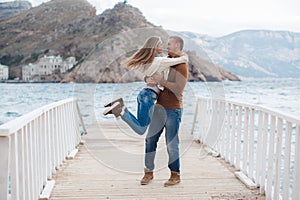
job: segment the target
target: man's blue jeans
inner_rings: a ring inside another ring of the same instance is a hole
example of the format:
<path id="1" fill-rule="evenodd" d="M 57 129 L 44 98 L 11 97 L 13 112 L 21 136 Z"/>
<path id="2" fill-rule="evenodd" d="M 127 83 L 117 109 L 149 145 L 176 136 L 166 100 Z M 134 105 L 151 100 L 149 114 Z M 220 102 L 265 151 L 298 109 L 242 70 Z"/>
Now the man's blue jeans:
<path id="1" fill-rule="evenodd" d="M 138 105 L 137 112 L 137 117 L 136 117 L 126 108 L 123 115 L 121 117 L 134 131 L 140 135 L 143 135 L 147 129 L 147 128 L 150 123 L 152 117 L 154 106 L 154 104 L 158 96 L 157 95 L 154 91 L 148 88 L 143 88 L 138 95 L 137 100 Z"/>
<path id="2" fill-rule="evenodd" d="M 154 170 L 154 161 L 156 153 L 157 143 L 165 127 L 165 136 L 167 148 L 168 155 L 169 157 L 168 166 L 170 170 L 176 172 L 180 173 L 180 166 L 179 143 L 179 135 L 178 137 L 179 128 L 182 116 L 183 108 L 173 109 L 165 109 L 159 105 L 155 105 L 152 120 L 149 127 L 146 139 L 145 160 L 145 167 L 151 170 Z"/>

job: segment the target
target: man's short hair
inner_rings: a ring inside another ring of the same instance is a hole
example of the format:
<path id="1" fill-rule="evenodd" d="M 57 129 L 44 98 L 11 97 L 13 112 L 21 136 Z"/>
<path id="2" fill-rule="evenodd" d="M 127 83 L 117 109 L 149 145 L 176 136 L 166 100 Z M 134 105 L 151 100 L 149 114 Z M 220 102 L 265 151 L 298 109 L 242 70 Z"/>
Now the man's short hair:
<path id="1" fill-rule="evenodd" d="M 171 38 L 175 40 L 176 42 L 180 44 L 180 50 L 183 50 L 184 42 L 182 38 L 178 36 L 171 36 L 168 38 L 172 39 Z"/>

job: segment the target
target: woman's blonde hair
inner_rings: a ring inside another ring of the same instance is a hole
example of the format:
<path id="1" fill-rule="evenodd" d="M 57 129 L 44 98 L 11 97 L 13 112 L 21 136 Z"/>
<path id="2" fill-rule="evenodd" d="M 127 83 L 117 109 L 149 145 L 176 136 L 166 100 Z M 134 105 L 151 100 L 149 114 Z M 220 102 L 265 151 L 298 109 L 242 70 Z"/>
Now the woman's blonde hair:
<path id="1" fill-rule="evenodd" d="M 154 36 L 147 39 L 142 48 L 141 48 L 135 53 L 126 61 L 125 62 L 125 66 L 128 68 L 132 68 L 143 67 L 146 69 L 153 61 L 156 55 L 156 50 L 161 41 L 160 37 Z"/>

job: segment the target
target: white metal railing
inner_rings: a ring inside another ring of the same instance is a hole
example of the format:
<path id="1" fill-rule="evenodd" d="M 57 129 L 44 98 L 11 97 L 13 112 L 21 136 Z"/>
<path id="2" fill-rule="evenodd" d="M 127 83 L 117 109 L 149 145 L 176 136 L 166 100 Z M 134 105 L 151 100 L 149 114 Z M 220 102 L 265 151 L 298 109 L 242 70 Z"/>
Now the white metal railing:
<path id="1" fill-rule="evenodd" d="M 243 174 L 250 178 L 255 185 L 260 188 L 260 193 L 266 195 L 266 199 L 300 200 L 300 120 L 294 117 L 259 106 L 235 102 L 215 99 L 199 98 L 197 102 L 196 111 L 194 117 L 192 132 L 204 145 L 217 152 L 223 158 Z"/>
<path id="2" fill-rule="evenodd" d="M 22 199 L 26 199 L 30 200 L 39 199 L 40 195 L 48 181 L 52 178 L 52 173 L 56 171 L 70 152 L 76 148 L 80 141 L 79 118 L 79 112 L 76 98 L 71 98 L 47 105 L 6 123 L 0 126 L 0 150 L 1 154 L 0 171 L 0 199 L 6 200 L 9 199 L 15 200 Z M 84 125 L 81 120 L 84 129 Z"/>

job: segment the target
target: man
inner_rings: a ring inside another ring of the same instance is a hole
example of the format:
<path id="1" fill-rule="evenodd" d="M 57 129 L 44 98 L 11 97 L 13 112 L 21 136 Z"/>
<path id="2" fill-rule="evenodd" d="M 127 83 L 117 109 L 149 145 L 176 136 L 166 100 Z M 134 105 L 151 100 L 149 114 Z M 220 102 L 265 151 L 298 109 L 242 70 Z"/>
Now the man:
<path id="1" fill-rule="evenodd" d="M 178 133 L 182 115 L 183 103 L 182 104 L 183 96 L 183 91 L 188 79 L 188 63 L 181 63 L 170 68 L 168 79 L 164 80 L 162 74 L 156 74 L 146 79 L 147 84 L 151 84 L 155 83 L 164 87 L 164 89 L 159 95 L 148 131 L 145 142 L 145 172 L 144 176 L 140 182 L 143 185 L 147 185 L 153 178 L 154 162 L 156 151 L 158 141 L 164 129 L 165 129 L 165 134 L 168 156 L 169 158 L 168 163 L 168 167 L 171 171 L 171 175 L 168 181 L 164 183 L 164 186 L 170 186 L 178 184 L 180 181 L 180 169 L 179 146 L 179 140 Z M 183 45 L 184 44 L 182 38 L 175 36 L 169 37 L 167 49 L 169 57 L 178 57 L 182 55 Z"/>

